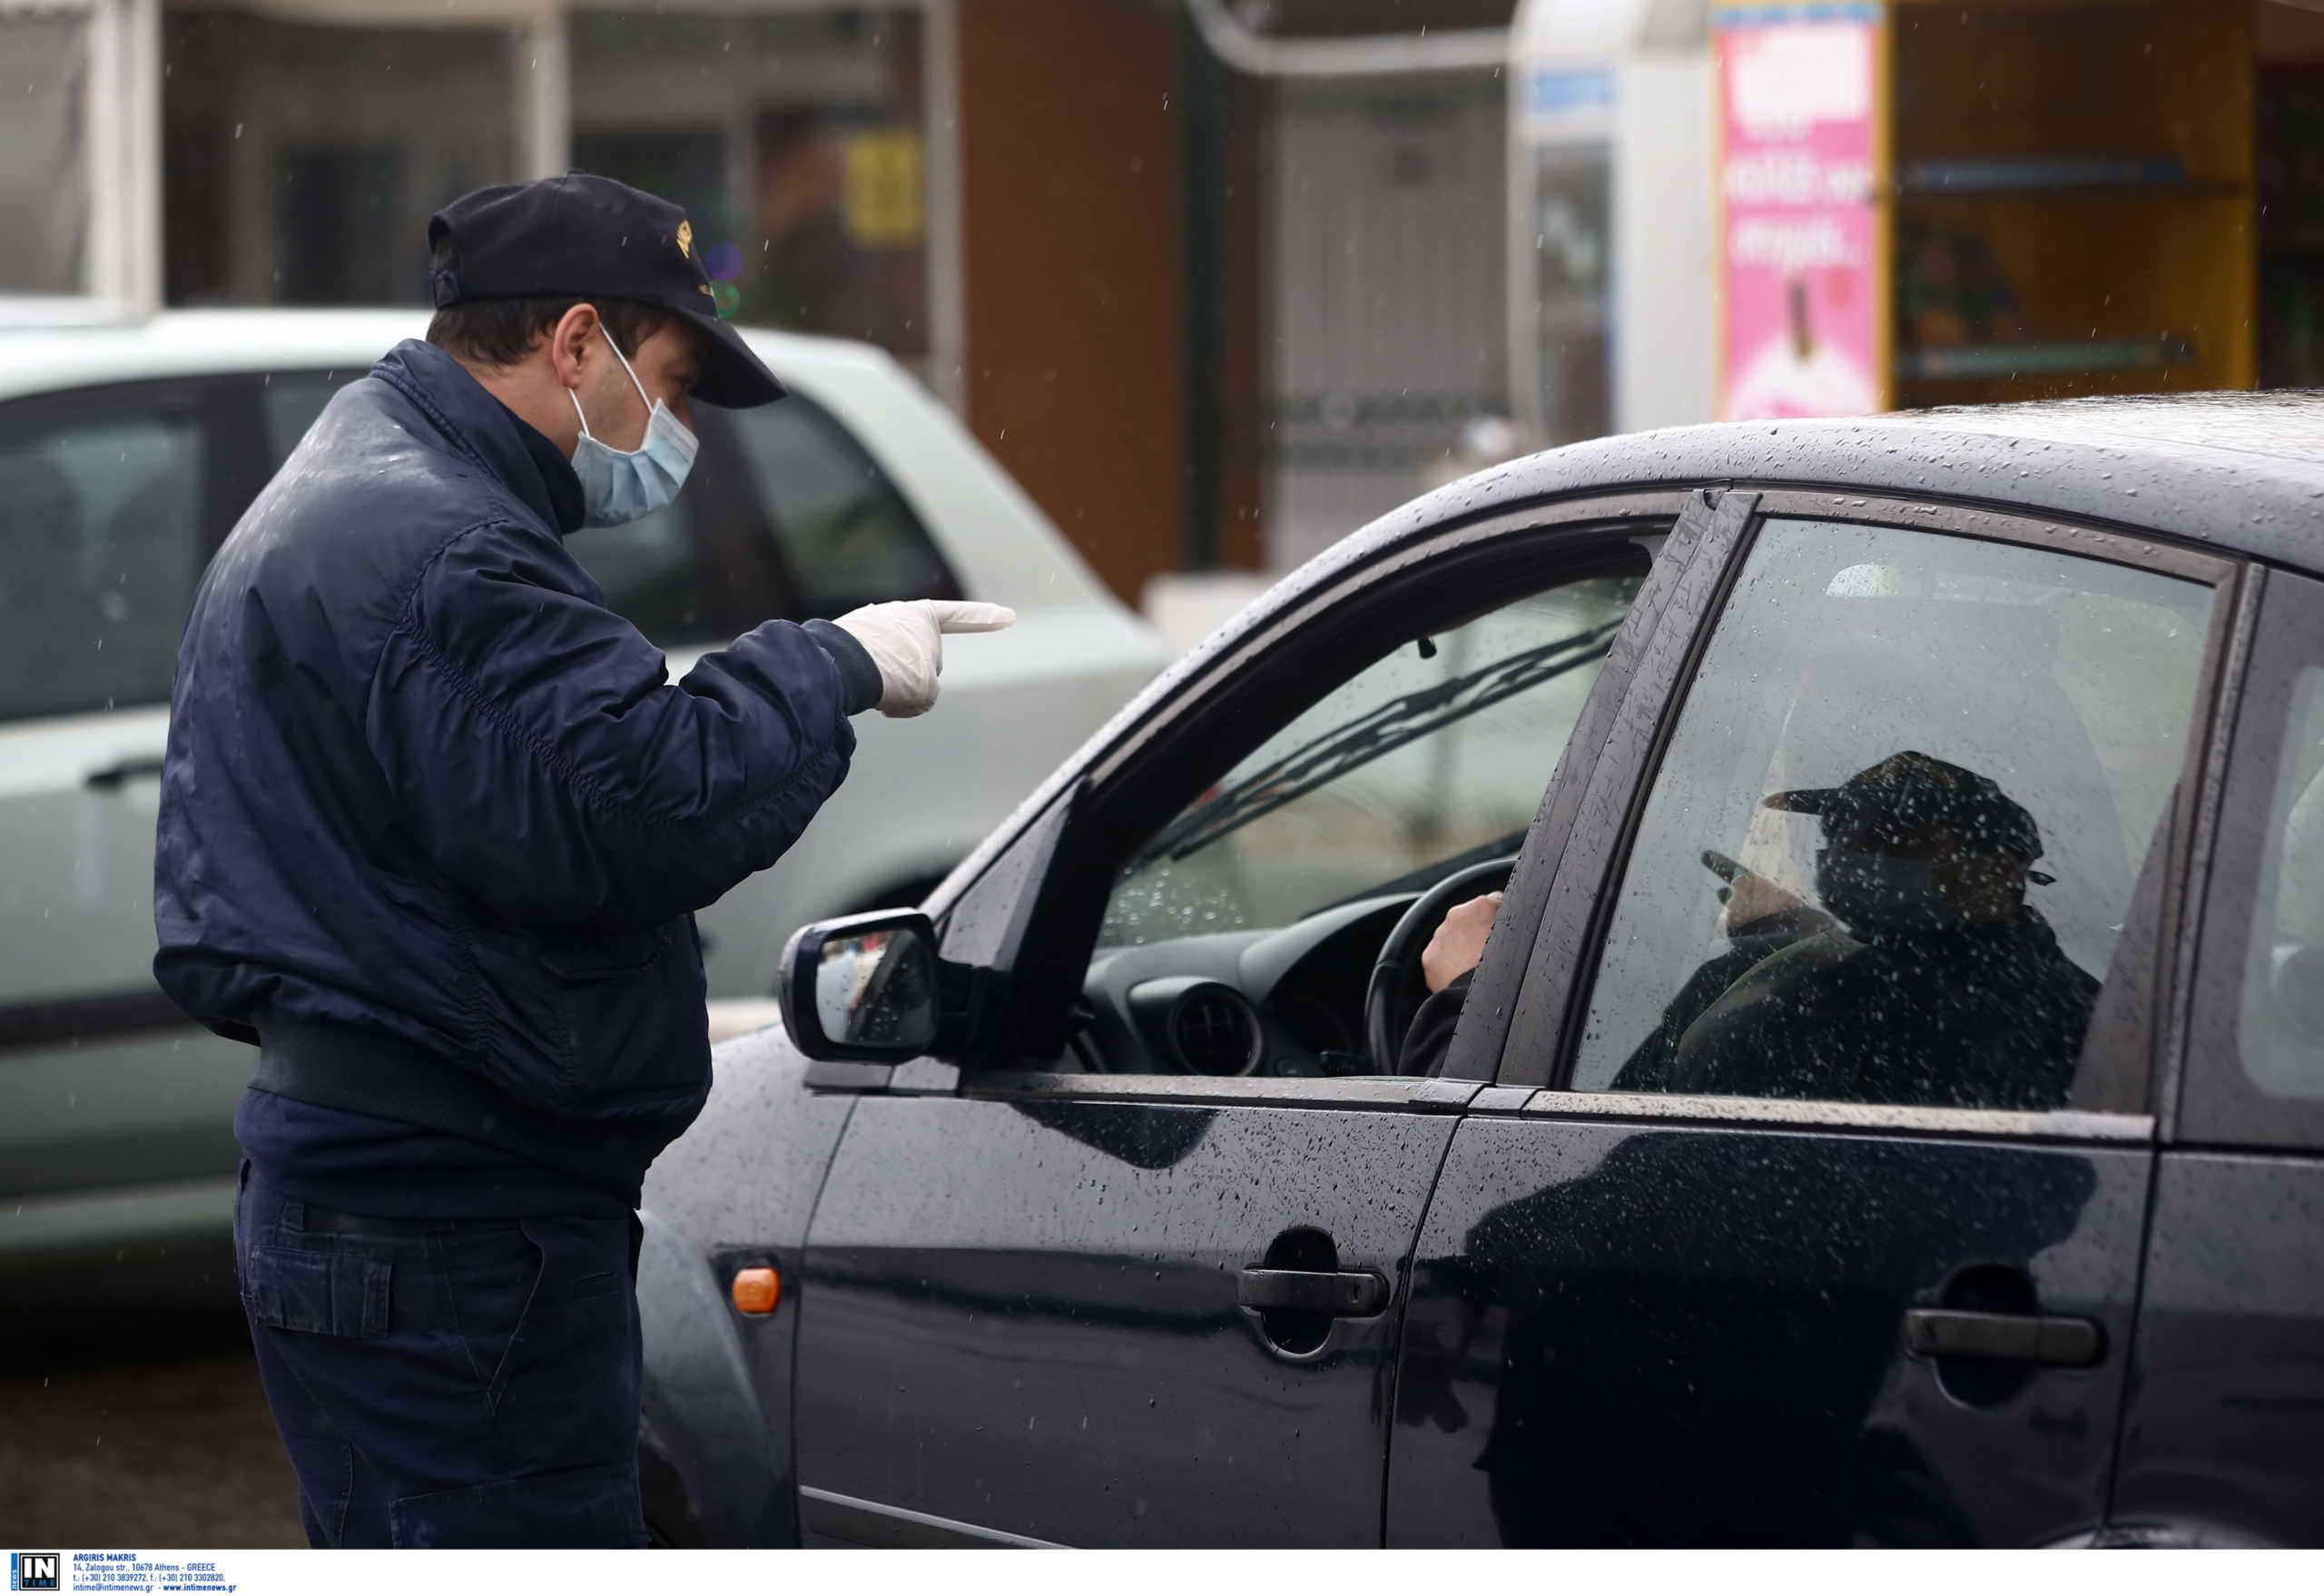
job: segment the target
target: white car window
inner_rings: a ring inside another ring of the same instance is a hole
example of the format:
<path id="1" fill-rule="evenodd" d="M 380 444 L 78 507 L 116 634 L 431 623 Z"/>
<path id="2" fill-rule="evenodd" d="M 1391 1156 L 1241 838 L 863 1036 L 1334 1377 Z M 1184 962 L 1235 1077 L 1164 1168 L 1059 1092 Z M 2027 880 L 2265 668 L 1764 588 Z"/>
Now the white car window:
<path id="1" fill-rule="evenodd" d="M 202 560 L 206 454 L 202 426 L 192 408 L 159 410 L 127 389 L 100 408 L 51 409 L 41 401 L 23 401 L 0 418 L 0 721 L 94 711 L 167 701 L 185 611 Z"/>
<path id="2" fill-rule="evenodd" d="M 958 586 L 911 507 L 860 443 L 830 413 L 796 393 L 774 404 L 730 413 L 729 419 L 789 576 L 797 616 L 832 616 L 865 603 L 957 595 Z"/>

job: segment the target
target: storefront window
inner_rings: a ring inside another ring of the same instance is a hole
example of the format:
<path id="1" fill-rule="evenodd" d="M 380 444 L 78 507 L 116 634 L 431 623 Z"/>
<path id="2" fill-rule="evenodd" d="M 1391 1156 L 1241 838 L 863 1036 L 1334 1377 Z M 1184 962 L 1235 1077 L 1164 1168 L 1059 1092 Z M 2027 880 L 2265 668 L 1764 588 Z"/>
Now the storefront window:
<path id="1" fill-rule="evenodd" d="M 505 29 L 308 26 L 231 11 L 169 11 L 164 21 L 166 295 L 172 304 L 425 304 L 428 293 L 427 218 L 448 201 L 472 188 L 517 177 L 511 97 L 513 38 Z"/>
<path id="2" fill-rule="evenodd" d="M 1536 297 L 1540 360 L 1541 440 L 1550 446 L 1594 438 L 1611 430 L 1607 327 L 1610 233 L 1610 151 L 1607 143 L 1542 144 L 1536 150 Z"/>
<path id="3" fill-rule="evenodd" d="M 69 295 L 86 291 L 89 198 L 86 146 L 88 20 L 81 15 L 12 15 L 0 5 L 0 294 Z"/>
<path id="4" fill-rule="evenodd" d="M 1609 333 L 1614 74 L 1600 67 L 1547 65 L 1526 72 L 1519 120 L 1518 237 L 1531 245 L 1514 259 L 1512 287 L 1517 308 L 1513 360 L 1518 419 L 1538 445 L 1556 445 L 1600 436 L 1611 429 Z"/>
<path id="5" fill-rule="evenodd" d="M 868 340 L 912 360 L 929 352 L 927 208 L 921 81 L 921 19 L 917 10 L 841 7 L 768 15 L 652 10 L 574 13 L 571 23 L 574 163 L 665 194 L 688 209 L 726 313 L 743 321 Z"/>

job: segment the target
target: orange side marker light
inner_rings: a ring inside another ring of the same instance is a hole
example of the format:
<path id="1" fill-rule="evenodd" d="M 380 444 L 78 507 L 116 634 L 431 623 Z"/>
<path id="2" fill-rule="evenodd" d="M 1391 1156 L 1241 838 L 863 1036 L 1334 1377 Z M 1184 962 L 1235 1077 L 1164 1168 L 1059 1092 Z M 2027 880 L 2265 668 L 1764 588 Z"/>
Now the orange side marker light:
<path id="1" fill-rule="evenodd" d="M 733 1277 L 731 1294 L 734 1305 L 738 1312 L 752 1315 L 763 1315 L 773 1313 L 779 1303 L 781 1292 L 779 1276 L 773 1268 L 757 1267 L 739 1270 Z"/>

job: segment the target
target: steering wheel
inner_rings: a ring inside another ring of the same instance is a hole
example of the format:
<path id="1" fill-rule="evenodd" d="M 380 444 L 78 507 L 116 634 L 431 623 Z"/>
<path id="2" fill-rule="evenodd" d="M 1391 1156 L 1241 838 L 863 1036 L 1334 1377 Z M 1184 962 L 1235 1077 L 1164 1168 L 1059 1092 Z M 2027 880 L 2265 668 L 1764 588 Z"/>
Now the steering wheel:
<path id="1" fill-rule="evenodd" d="M 1461 869 L 1428 891 L 1405 911 L 1385 939 L 1368 981 L 1364 1006 L 1365 1034 L 1375 1073 L 1397 1074 L 1397 1056 L 1406 1031 L 1427 993 L 1420 957 L 1446 913 L 1460 902 L 1505 887 L 1518 860 L 1514 854 Z"/>

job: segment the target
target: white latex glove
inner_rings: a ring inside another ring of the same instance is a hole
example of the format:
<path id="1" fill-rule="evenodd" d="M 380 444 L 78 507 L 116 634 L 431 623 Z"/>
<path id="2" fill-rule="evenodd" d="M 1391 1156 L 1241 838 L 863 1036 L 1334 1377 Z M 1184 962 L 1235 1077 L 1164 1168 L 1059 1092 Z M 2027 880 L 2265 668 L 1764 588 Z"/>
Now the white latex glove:
<path id="1" fill-rule="evenodd" d="M 1015 611 L 997 604 L 960 601 L 919 600 L 870 605 L 837 617 L 833 624 L 851 634 L 869 653 L 881 671 L 884 690 L 877 707 L 882 714 L 901 719 L 924 714 L 936 704 L 942 665 L 943 634 L 997 632 L 1015 624 Z"/>

